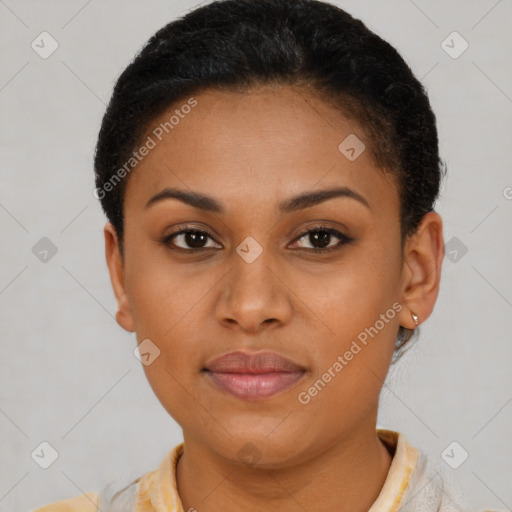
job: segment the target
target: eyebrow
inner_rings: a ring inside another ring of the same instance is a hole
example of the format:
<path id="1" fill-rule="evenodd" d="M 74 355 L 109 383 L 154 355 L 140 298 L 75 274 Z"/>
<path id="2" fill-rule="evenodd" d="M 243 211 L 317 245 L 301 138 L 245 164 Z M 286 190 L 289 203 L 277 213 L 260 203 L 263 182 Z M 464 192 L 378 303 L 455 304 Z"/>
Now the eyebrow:
<path id="1" fill-rule="evenodd" d="M 327 189 L 305 193 L 292 197 L 279 204 L 279 213 L 289 213 L 313 206 L 330 199 L 340 197 L 344 197 L 353 199 L 364 205 L 371 210 L 370 205 L 366 199 L 358 193 L 347 187 L 339 187 L 337 188 Z M 189 192 L 173 188 L 165 188 L 150 199 L 145 205 L 145 209 L 162 201 L 169 199 L 176 199 L 184 203 L 201 210 L 218 213 L 225 213 L 224 207 L 215 199 L 209 196 L 196 192 Z"/>

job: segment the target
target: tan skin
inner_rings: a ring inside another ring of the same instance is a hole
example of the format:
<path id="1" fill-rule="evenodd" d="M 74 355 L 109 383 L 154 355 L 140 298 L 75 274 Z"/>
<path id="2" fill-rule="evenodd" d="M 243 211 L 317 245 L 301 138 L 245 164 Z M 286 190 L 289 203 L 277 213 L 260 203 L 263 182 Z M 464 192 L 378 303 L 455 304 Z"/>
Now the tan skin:
<path id="1" fill-rule="evenodd" d="M 199 104 L 138 165 L 128 181 L 125 199 L 124 263 L 120 255 L 116 233 L 110 222 L 104 228 L 107 264 L 118 305 L 116 320 L 125 330 L 136 333 L 138 344 L 148 337 L 162 352 L 144 371 L 159 401 L 183 429 L 185 451 L 176 468 L 178 489 L 185 511 L 265 510 L 323 512 L 327 510 L 367 511 L 380 493 L 393 459 L 375 433 L 379 394 L 388 371 L 399 326 L 415 328 L 411 313 L 419 315 L 420 323 L 430 316 L 438 295 L 444 248 L 442 218 L 434 211 L 425 216 L 416 234 L 406 241 L 403 265 L 401 259 L 398 191 L 394 180 L 375 165 L 363 128 L 315 96 L 292 86 L 258 88 L 241 93 L 208 90 L 194 96 Z M 307 368 L 302 380 L 295 386 L 263 400 L 245 401 L 213 387 L 202 370 L 209 359 L 234 350 L 273 351 Z M 397 301 L 403 308 L 308 405 L 298 402 L 298 393 L 308 389 L 350 346 L 360 332 L 374 323 Z M 291 213 L 278 213 L 279 203 L 304 192 L 346 186 L 365 197 L 370 208 L 350 197 L 335 197 Z M 206 212 L 173 198 L 144 209 L 147 201 L 167 186 L 213 196 L 225 208 L 225 213 Z M 355 240 L 342 246 L 334 234 L 325 244 L 340 248 L 329 253 L 313 253 L 321 247 L 301 232 L 321 225 L 334 228 Z M 208 232 L 202 252 L 189 245 L 182 234 L 165 245 L 160 241 L 182 224 Z M 353 132 L 366 144 L 366 151 L 351 162 L 337 150 L 340 142 Z M 264 250 L 250 265 L 235 250 L 250 235 Z M 237 455 L 247 442 L 253 443 L 262 455 L 256 465 L 247 468 Z M 170 118 L 167 111 L 153 125 Z"/>

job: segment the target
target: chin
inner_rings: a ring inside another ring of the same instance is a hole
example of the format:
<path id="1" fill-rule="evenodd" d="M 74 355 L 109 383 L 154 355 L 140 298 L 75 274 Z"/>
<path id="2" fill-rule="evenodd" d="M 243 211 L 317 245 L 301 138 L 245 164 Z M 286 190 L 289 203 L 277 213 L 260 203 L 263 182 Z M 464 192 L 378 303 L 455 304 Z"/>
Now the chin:
<path id="1" fill-rule="evenodd" d="M 272 427 L 263 434 L 260 430 L 254 431 L 247 429 L 235 433 L 231 429 L 232 437 L 226 436 L 221 440 L 212 440 L 207 444 L 218 454 L 236 464 L 241 464 L 250 469 L 279 469 L 293 466 L 300 462 L 305 456 L 304 450 L 308 448 L 305 445 L 303 450 L 299 443 L 304 440 L 300 437 L 291 437 L 284 428 L 281 436 L 272 433 Z"/>

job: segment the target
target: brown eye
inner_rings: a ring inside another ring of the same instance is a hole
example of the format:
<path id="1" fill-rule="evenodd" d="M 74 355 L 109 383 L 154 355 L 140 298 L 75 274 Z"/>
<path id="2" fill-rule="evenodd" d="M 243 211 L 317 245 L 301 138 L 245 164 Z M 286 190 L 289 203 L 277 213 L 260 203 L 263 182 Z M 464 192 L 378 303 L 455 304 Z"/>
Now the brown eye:
<path id="1" fill-rule="evenodd" d="M 180 249 L 193 251 L 194 250 L 208 249 L 213 247 L 206 245 L 209 240 L 215 241 L 208 232 L 194 229 L 185 229 L 166 236 L 162 242 L 166 245 L 170 245 Z"/>
<path id="2" fill-rule="evenodd" d="M 353 240 L 353 239 L 345 235 L 336 229 L 323 226 L 318 226 L 303 233 L 292 243 L 295 245 L 304 238 L 311 247 L 298 246 L 300 247 L 298 248 L 310 250 L 314 252 L 327 252 L 337 249 Z M 332 239 L 333 237 L 338 239 L 338 241 Z M 333 245 L 330 243 L 334 241 Z"/>

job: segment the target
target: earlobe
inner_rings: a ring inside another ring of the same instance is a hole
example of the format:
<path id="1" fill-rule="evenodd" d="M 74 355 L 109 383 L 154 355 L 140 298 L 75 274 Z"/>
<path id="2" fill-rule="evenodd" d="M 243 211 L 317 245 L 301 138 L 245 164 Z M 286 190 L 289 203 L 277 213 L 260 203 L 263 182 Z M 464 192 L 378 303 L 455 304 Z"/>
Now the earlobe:
<path id="1" fill-rule="evenodd" d="M 133 323 L 133 318 L 125 287 L 125 279 L 123 263 L 120 252 L 117 234 L 113 225 L 109 221 L 104 225 L 105 249 L 105 253 L 106 261 L 110 276 L 112 286 L 117 303 L 116 321 L 121 327 L 130 332 L 134 332 Z"/>
<path id="2" fill-rule="evenodd" d="M 402 298 L 401 302 L 404 306 L 399 319 L 402 326 L 409 329 L 415 329 L 417 325 L 414 319 L 413 314 L 419 319 L 418 325 L 427 319 L 433 311 L 440 287 L 441 269 L 444 256 L 444 243 L 442 218 L 435 212 L 429 212 L 423 218 L 416 233 L 409 238 L 406 244 L 404 256 L 404 264 L 402 278 Z"/>

